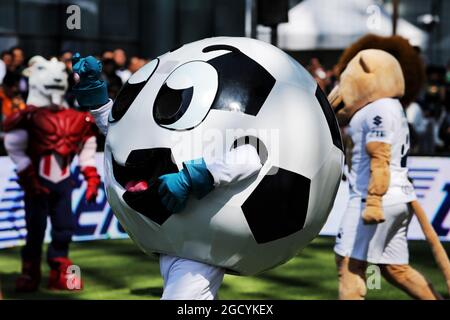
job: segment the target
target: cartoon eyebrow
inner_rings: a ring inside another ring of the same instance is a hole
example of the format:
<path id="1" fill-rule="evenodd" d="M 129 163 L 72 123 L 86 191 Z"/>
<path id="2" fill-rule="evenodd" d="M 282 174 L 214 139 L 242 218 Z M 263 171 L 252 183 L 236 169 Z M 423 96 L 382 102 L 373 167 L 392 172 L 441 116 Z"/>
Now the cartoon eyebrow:
<path id="1" fill-rule="evenodd" d="M 219 45 L 213 45 L 205 47 L 202 51 L 204 53 L 212 52 L 215 51 L 224 50 L 234 52 L 239 52 L 241 51 L 237 48 L 229 45 L 221 44 L 217 44 Z"/>

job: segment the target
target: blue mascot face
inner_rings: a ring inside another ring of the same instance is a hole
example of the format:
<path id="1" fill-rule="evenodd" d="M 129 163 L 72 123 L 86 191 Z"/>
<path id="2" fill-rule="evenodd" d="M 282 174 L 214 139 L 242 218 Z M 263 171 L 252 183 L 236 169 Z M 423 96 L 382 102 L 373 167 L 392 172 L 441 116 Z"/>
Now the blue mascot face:
<path id="1" fill-rule="evenodd" d="M 316 236 L 325 222 L 334 200 L 340 180 L 343 155 L 338 126 L 326 98 L 308 73 L 294 60 L 277 48 L 257 40 L 242 38 L 211 38 L 185 45 L 150 62 L 133 75 L 121 90 L 112 108 L 105 150 L 106 185 L 109 202 L 122 225 L 141 248 L 148 253 L 159 252 L 196 260 L 223 267 L 236 274 L 254 274 L 271 268 L 288 260 Z M 218 187 L 201 200 L 190 198 L 184 211 L 174 215 L 164 209 L 157 194 L 158 176 L 179 171 L 182 162 L 203 157 L 208 152 L 217 157 L 221 157 L 235 147 L 246 142 L 257 148 L 263 166 L 258 175 L 223 188 Z M 144 186 L 134 191 L 136 185 Z"/>

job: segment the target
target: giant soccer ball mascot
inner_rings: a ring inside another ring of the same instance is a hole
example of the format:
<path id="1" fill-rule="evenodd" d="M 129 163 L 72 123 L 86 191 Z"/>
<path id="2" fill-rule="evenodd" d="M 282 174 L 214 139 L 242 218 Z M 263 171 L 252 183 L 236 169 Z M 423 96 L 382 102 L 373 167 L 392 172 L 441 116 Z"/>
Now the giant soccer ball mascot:
<path id="1" fill-rule="evenodd" d="M 123 87 L 114 102 L 108 99 L 104 82 L 100 80 L 101 64 L 92 57 L 74 59 L 74 70 L 81 81 L 73 88 L 80 104 L 89 107 L 101 131 L 106 134 L 105 157 L 105 181 L 108 200 L 120 222 L 143 252 L 160 254 L 161 273 L 164 279 L 163 299 L 214 299 L 225 272 L 242 275 L 256 274 L 286 262 L 317 235 L 331 210 L 340 180 L 343 154 L 339 129 L 330 105 L 315 81 L 297 62 L 275 47 L 253 39 L 224 37 L 207 39 L 184 45 L 153 60 L 136 72 Z"/>
<path id="2" fill-rule="evenodd" d="M 29 93 L 27 101 L 27 108 L 7 118 L 4 123 L 5 137 L 5 149 L 17 168 L 18 182 L 24 190 L 25 213 L 27 230 L 26 243 L 22 250 L 22 273 L 16 282 L 16 290 L 23 292 L 31 292 L 37 290 L 41 279 L 41 254 L 48 216 L 52 225 L 51 234 L 52 240 L 48 247 L 47 260 L 50 267 L 49 289 L 62 289 L 79 288 L 81 283 L 68 283 L 81 280 L 69 278 L 70 274 L 66 269 L 73 264 L 68 257 L 68 250 L 75 227 L 71 205 L 72 182 L 70 170 L 70 166 L 75 155 L 79 155 L 79 163 L 87 184 L 85 196 L 87 201 L 95 201 L 100 180 L 95 167 L 96 139 L 95 134 L 97 129 L 92 116 L 88 113 L 64 107 L 63 97 L 67 87 L 67 75 L 64 64 L 55 59 L 47 60 L 39 55 L 31 59 L 28 67 L 24 72 L 29 78 Z"/>
<path id="3" fill-rule="evenodd" d="M 419 56 L 406 39 L 396 36 L 390 38 L 369 35 L 364 37 L 345 50 L 339 62 L 340 82 L 330 94 L 329 98 L 341 125 L 347 125 L 350 138 L 351 156 L 346 160 L 349 168 L 350 199 L 340 225 L 335 247 L 336 258 L 339 275 L 339 299 L 364 299 L 366 294 L 365 273 L 368 263 L 376 264 L 380 267 L 382 274 L 388 281 L 416 299 L 440 299 L 441 297 L 423 275 L 409 265 L 407 234 L 408 226 L 414 212 L 420 223 L 427 239 L 431 245 L 438 264 L 446 277 L 448 288 L 450 288 L 450 264 L 447 256 L 416 197 L 412 183 L 408 179 L 407 157 L 409 149 L 410 137 L 407 120 L 403 108 L 413 101 L 420 90 L 423 77 L 423 67 Z"/>

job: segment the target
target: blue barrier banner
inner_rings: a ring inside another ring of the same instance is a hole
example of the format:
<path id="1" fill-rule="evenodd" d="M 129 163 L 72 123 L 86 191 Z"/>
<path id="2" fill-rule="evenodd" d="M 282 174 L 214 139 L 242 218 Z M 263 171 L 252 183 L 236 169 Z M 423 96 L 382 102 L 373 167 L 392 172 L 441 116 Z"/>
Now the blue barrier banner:
<path id="1" fill-rule="evenodd" d="M 74 190 L 72 194 L 72 210 L 76 220 L 76 230 L 73 240 L 78 241 L 99 239 L 122 238 L 126 238 L 127 235 L 118 222 L 107 202 L 105 192 L 102 184 L 98 195 L 96 204 L 87 204 L 84 199 L 86 188 L 86 184 L 78 166 L 76 166 L 76 159 L 71 169 L 72 173 L 72 177 L 75 183 Z M 22 245 L 26 234 L 24 205 L 23 198 L 24 194 L 17 182 L 17 178 L 14 169 L 14 165 L 8 157 L 0 157 L 0 248 Z M 97 156 L 97 166 L 99 174 L 103 177 L 103 154 L 99 153 Z M 50 239 L 50 235 L 51 225 L 49 220 L 45 239 L 47 243 Z"/>
<path id="2" fill-rule="evenodd" d="M 414 186 L 419 200 L 426 211 L 432 224 L 443 241 L 450 241 L 450 158 L 430 157 L 410 157 L 408 164 L 410 168 L 410 175 L 414 182 Z M 72 209 L 77 223 L 74 241 L 126 238 L 127 235 L 118 222 L 107 202 L 103 187 L 103 184 L 97 199 L 97 203 L 89 205 L 84 201 L 86 186 L 75 160 L 71 169 L 75 185 L 72 195 Z M 18 184 L 13 164 L 8 157 L 0 157 L 0 248 L 22 245 L 26 234 L 24 205 L 23 200 L 23 192 Z M 321 233 L 323 235 L 335 235 L 339 227 L 341 218 L 345 210 L 348 199 L 348 185 L 344 180 L 340 186 L 334 206 L 329 218 Z M 409 228 L 408 239 L 425 239 L 417 221 L 414 217 Z M 99 153 L 97 157 L 97 167 L 99 172 L 103 177 L 103 154 Z M 49 221 L 45 240 L 49 242 L 51 225 Z"/>

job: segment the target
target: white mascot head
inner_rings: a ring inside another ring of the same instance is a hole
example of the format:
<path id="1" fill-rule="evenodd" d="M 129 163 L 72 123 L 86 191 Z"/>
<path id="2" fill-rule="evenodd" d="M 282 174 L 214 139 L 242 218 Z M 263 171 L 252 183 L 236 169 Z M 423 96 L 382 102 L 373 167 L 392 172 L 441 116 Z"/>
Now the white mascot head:
<path id="1" fill-rule="evenodd" d="M 29 60 L 28 67 L 23 72 L 24 75 L 28 77 L 29 89 L 29 94 L 27 99 L 27 103 L 38 107 L 54 105 L 62 105 L 64 102 L 64 96 L 68 86 L 68 73 L 67 75 L 65 64 L 59 61 L 55 58 L 48 60 L 40 56 L 34 56 Z"/>
<path id="2" fill-rule="evenodd" d="M 332 207 L 341 177 L 343 154 L 340 133 L 334 114 L 326 98 L 308 72 L 289 56 L 272 45 L 252 39 L 219 37 L 207 39 L 188 44 L 165 54 L 147 64 L 132 76 L 119 93 L 111 112 L 105 150 L 105 169 L 107 194 L 110 205 L 123 226 L 140 248 L 147 253 L 163 253 L 200 261 L 225 268 L 232 273 L 243 275 L 256 274 L 286 262 L 318 235 Z M 201 158 L 207 148 L 223 154 L 240 143 L 252 143 L 259 148 L 262 167 L 258 174 L 246 180 L 215 189 L 201 200 L 190 197 L 184 210 L 176 214 L 168 213 L 160 203 L 156 188 L 157 178 L 163 174 L 180 171 L 183 161 Z M 148 189 L 135 192 L 126 190 L 127 182 L 149 180 Z"/>

